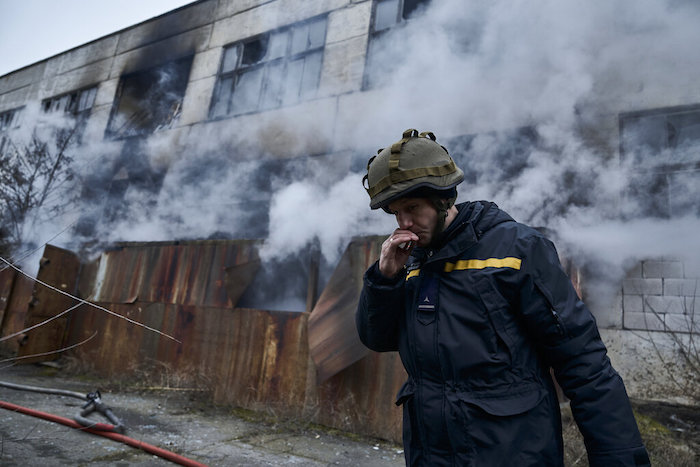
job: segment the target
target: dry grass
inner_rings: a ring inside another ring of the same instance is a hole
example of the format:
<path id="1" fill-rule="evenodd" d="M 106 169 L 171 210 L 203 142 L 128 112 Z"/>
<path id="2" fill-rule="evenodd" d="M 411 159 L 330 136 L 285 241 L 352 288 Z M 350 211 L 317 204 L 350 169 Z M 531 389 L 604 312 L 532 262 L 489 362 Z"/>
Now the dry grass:
<path id="1" fill-rule="evenodd" d="M 700 420 L 700 409 L 689 407 L 683 407 L 645 402 L 646 403 L 635 403 L 635 417 L 645 444 L 650 456 L 651 464 L 657 466 L 694 467 L 700 464 L 700 427 L 691 419 Z M 582 437 L 567 406 L 562 409 L 562 416 L 565 452 L 565 465 L 568 467 L 589 465 Z M 676 413 L 683 413 L 683 418 L 687 419 L 686 428 L 682 431 L 671 422 L 675 419 L 679 420 Z"/>

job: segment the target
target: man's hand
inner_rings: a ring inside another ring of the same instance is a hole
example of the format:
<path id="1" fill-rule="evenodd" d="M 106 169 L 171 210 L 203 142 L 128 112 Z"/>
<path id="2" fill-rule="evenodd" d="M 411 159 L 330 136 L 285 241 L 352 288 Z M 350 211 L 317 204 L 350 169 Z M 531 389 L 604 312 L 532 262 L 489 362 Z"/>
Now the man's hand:
<path id="1" fill-rule="evenodd" d="M 419 238 L 416 234 L 408 230 L 396 229 L 391 236 L 386 239 L 382 245 L 379 262 L 379 269 L 382 275 L 388 278 L 393 278 L 402 269 L 409 257 L 411 252 Z"/>

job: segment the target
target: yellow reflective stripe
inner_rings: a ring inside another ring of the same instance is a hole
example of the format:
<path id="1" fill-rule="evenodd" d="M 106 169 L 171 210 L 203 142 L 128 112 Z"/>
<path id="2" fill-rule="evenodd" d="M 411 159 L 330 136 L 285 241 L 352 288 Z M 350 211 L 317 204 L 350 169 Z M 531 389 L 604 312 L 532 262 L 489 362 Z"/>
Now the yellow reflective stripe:
<path id="1" fill-rule="evenodd" d="M 514 257 L 508 257 L 504 258 L 491 258 L 483 260 L 472 259 L 470 260 L 460 260 L 455 263 L 451 263 L 449 262 L 445 263 L 444 272 L 452 272 L 453 270 L 482 269 L 491 267 L 498 268 L 510 268 L 518 270 L 520 269 L 522 260 Z"/>
<path id="2" fill-rule="evenodd" d="M 420 271 L 420 269 L 414 269 L 416 270 L 409 271 L 406 277 L 406 280 L 419 275 Z"/>

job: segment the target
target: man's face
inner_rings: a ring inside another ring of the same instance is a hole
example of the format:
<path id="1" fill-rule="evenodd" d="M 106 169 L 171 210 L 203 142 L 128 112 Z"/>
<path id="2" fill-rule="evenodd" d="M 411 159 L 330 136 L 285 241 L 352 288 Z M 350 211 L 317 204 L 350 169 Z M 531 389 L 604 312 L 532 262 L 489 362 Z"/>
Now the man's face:
<path id="1" fill-rule="evenodd" d="M 435 236 L 435 232 L 438 221 L 438 212 L 430 201 L 424 198 L 401 198 L 389 204 L 388 207 L 391 213 L 395 215 L 399 228 L 404 230 L 408 230 L 416 234 L 419 238 L 417 245 L 423 247 L 428 246 Z"/>

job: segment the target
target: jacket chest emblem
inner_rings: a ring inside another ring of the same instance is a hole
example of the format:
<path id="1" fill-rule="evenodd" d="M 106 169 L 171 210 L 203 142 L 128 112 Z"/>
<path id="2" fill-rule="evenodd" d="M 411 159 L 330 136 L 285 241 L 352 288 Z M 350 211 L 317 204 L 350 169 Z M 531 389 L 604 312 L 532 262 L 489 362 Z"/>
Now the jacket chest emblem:
<path id="1" fill-rule="evenodd" d="M 435 311 L 437 306 L 439 277 L 433 274 L 426 274 L 421 282 L 418 294 L 418 301 L 417 308 L 419 312 L 426 313 L 431 313 Z"/>

